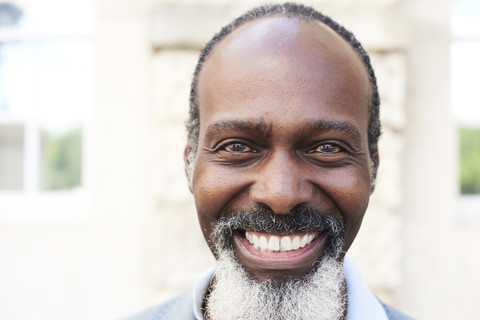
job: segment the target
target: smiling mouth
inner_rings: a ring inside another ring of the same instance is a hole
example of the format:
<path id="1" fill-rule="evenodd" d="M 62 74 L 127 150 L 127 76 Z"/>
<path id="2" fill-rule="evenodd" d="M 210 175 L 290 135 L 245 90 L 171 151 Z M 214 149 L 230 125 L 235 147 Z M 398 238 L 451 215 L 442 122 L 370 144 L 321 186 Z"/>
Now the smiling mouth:
<path id="1" fill-rule="evenodd" d="M 312 242 L 317 238 L 318 234 L 317 232 L 313 233 L 309 233 L 299 234 L 280 236 L 268 234 L 253 232 L 245 231 L 245 237 L 248 241 L 253 247 L 255 249 L 262 252 L 285 252 L 298 250 L 305 247 Z"/>
<path id="2" fill-rule="evenodd" d="M 328 236 L 324 233 L 316 232 L 301 233 L 286 235 L 274 235 L 266 233 L 247 231 L 237 231 L 234 235 L 233 240 L 239 262 L 259 278 L 267 279 L 274 275 L 290 275 L 297 274 L 300 276 L 307 273 L 312 270 L 313 265 L 324 255 Z"/>

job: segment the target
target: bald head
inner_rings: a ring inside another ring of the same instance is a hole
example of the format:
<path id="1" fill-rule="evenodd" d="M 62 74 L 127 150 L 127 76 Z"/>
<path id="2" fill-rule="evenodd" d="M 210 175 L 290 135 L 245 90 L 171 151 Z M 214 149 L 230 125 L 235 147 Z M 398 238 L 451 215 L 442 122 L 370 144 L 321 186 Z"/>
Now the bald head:
<path id="1" fill-rule="evenodd" d="M 307 60 L 302 63 L 304 68 L 317 67 L 322 69 L 322 65 L 317 59 L 322 56 L 338 57 L 329 65 L 333 67 L 328 70 L 323 69 L 321 76 L 339 77 L 347 70 L 354 70 L 355 76 L 355 81 L 365 82 L 368 87 L 368 110 L 369 114 L 368 137 L 371 152 L 376 152 L 375 148 L 381 131 L 379 117 L 379 100 L 375 76 L 367 54 L 361 45 L 351 33 L 328 17 L 309 7 L 288 3 L 287 4 L 261 7 L 249 11 L 225 27 L 208 42 L 201 52 L 193 78 L 190 96 L 190 116 L 187 126 L 190 141 L 196 145 L 200 126 L 199 80 L 204 68 L 204 64 L 210 59 L 210 55 L 214 53 L 225 56 L 215 63 L 224 63 L 224 67 L 228 65 L 227 56 L 229 52 L 250 52 L 249 64 L 268 64 L 272 65 L 286 59 L 288 55 L 295 56 L 301 51 L 305 53 Z M 294 74 L 301 77 L 301 69 L 295 69 L 298 65 L 290 58 L 292 65 L 291 72 L 286 71 L 285 77 L 290 78 Z M 238 76 L 242 76 L 242 67 L 231 72 L 236 72 Z M 247 63 L 246 61 L 238 62 L 237 66 Z M 219 45 L 223 45 L 219 50 L 215 50 Z"/>
<path id="2" fill-rule="evenodd" d="M 333 102 L 343 100 L 346 96 L 364 112 L 368 120 L 368 109 L 371 92 L 367 71 L 356 51 L 336 33 L 321 22 L 314 20 L 303 20 L 282 16 L 274 16 L 251 21 L 241 26 L 226 37 L 214 48 L 205 62 L 198 79 L 197 101 L 202 111 L 206 105 L 216 104 L 219 99 L 228 96 L 237 101 L 241 101 L 247 105 L 249 100 L 258 98 L 264 87 L 274 83 L 276 91 L 269 90 L 270 95 L 265 97 L 265 104 L 275 103 L 274 95 L 292 99 L 308 99 L 308 93 L 300 97 L 297 93 L 300 87 L 308 92 L 319 92 Z M 220 93 L 217 88 L 223 88 Z M 200 112 L 200 123 L 202 116 Z"/>

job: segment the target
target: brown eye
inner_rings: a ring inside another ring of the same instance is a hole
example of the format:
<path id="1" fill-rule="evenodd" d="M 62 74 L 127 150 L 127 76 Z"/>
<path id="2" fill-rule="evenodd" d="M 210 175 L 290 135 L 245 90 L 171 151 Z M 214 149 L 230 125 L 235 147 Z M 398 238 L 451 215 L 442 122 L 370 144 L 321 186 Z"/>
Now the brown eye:
<path id="1" fill-rule="evenodd" d="M 228 152 L 236 153 L 249 152 L 254 152 L 254 149 L 253 149 L 249 147 L 245 144 L 244 143 L 234 142 L 236 143 L 231 143 L 226 145 L 223 149 Z"/>
<path id="2" fill-rule="evenodd" d="M 342 152 L 343 150 L 341 147 L 335 144 L 330 143 L 326 143 L 320 145 L 313 150 L 313 152 L 318 152 L 328 154 L 332 154 Z"/>

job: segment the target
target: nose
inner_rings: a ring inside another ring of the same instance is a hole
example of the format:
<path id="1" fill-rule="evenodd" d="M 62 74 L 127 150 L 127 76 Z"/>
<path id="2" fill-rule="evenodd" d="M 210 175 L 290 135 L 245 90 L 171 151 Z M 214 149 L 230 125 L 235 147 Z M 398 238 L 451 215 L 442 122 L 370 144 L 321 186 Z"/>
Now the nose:
<path id="1" fill-rule="evenodd" d="M 306 172 L 302 169 L 300 161 L 287 152 L 278 152 L 267 157 L 259 167 L 256 179 L 250 189 L 249 195 L 251 200 L 260 205 L 268 206 L 274 212 L 278 214 L 285 214 L 298 205 L 306 204 L 312 200 L 313 194 L 313 187 L 309 180 Z"/>

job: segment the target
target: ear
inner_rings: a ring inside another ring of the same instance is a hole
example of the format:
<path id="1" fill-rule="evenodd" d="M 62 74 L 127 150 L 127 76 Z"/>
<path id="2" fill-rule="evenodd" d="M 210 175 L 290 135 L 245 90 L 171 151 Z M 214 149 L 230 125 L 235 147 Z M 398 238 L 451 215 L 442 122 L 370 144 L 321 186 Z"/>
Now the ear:
<path id="1" fill-rule="evenodd" d="M 187 144 L 184 150 L 184 168 L 187 179 L 190 192 L 193 192 L 192 189 L 193 169 L 194 167 L 194 159 L 196 151 L 196 147 L 192 139 L 189 136 L 187 143 Z"/>
<path id="2" fill-rule="evenodd" d="M 371 194 L 374 191 L 376 182 L 377 173 L 379 165 L 379 161 L 378 144 L 376 143 L 369 148 L 371 160 Z"/>

